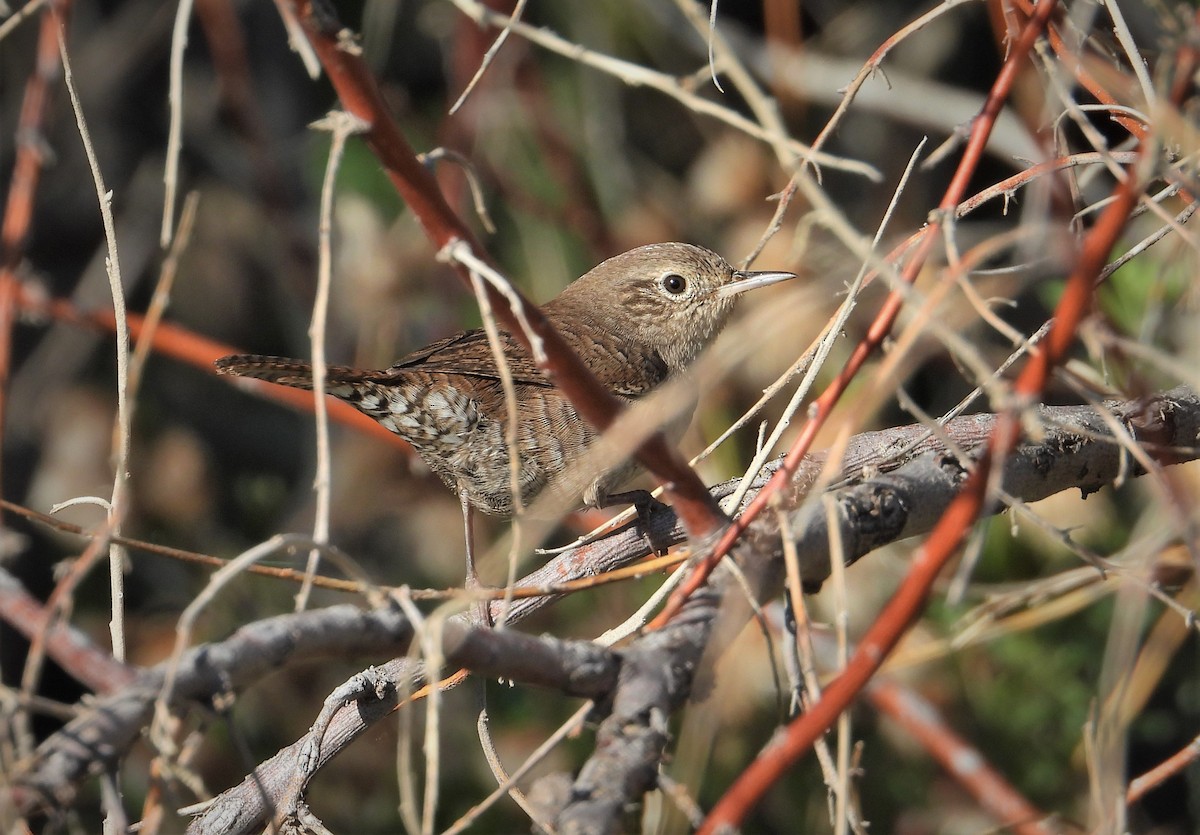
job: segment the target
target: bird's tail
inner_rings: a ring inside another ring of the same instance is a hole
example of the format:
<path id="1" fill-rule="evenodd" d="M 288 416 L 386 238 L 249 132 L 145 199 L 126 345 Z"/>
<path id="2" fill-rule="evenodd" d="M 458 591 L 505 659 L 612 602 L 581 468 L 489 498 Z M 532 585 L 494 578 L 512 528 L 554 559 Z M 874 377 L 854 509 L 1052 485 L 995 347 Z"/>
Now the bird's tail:
<path id="1" fill-rule="evenodd" d="M 311 364 L 304 361 L 271 356 L 245 354 L 225 356 L 214 362 L 218 374 L 259 379 L 286 386 L 311 390 L 313 375 Z M 357 369 L 343 366 L 327 366 L 326 384 L 352 383 L 364 381 L 370 374 Z"/>

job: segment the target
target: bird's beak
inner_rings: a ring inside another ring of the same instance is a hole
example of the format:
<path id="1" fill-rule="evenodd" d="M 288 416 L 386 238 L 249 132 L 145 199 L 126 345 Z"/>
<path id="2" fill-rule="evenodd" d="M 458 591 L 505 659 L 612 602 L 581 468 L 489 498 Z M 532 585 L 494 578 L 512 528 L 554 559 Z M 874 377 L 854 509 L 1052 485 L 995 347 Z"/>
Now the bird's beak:
<path id="1" fill-rule="evenodd" d="M 795 273 L 780 271 L 745 271 L 739 270 L 734 272 L 735 282 L 723 285 L 717 290 L 717 296 L 722 297 L 733 296 L 757 288 L 796 278 Z"/>

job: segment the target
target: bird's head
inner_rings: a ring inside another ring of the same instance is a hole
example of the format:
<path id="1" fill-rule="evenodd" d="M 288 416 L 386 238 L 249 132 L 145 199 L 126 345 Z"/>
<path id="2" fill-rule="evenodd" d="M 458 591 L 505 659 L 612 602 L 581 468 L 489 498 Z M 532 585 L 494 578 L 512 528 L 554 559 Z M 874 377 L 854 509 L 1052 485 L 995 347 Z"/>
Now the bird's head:
<path id="1" fill-rule="evenodd" d="M 636 340 L 638 345 L 658 352 L 672 375 L 684 369 L 712 342 L 727 322 L 739 296 L 746 291 L 795 277 L 793 273 L 777 271 L 757 272 L 737 270 L 722 257 L 706 248 L 684 243 L 662 243 L 639 247 L 605 260 L 565 289 L 554 301 L 554 307 L 585 320 L 619 339 Z"/>

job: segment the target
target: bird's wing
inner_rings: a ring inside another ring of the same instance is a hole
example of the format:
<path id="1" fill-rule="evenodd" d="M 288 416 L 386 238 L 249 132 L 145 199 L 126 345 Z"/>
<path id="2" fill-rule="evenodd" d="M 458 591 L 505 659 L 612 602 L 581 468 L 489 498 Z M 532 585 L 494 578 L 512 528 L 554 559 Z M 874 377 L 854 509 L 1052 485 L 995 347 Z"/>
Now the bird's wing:
<path id="1" fill-rule="evenodd" d="M 475 329 L 435 342 L 403 358 L 381 374 L 411 371 L 451 374 L 498 381 L 500 378 L 486 334 L 482 329 Z M 634 398 L 645 395 L 669 376 L 668 366 L 657 351 L 640 349 L 628 344 L 610 345 L 611 361 L 593 365 L 592 371 L 604 386 L 617 395 Z M 500 332 L 503 348 L 514 382 L 520 384 L 549 388 L 554 386 L 537 367 L 527 350 L 506 332 Z M 567 342 L 579 353 L 584 346 L 571 338 L 561 324 L 556 323 Z"/>
<path id="2" fill-rule="evenodd" d="M 383 373 L 413 371 L 436 374 L 450 374 L 499 381 L 501 378 L 485 330 L 473 329 L 432 343 L 402 358 Z M 515 383 L 544 387 L 553 386 L 537 367 L 529 353 L 507 333 L 501 331 L 500 335 L 505 358 Z"/>

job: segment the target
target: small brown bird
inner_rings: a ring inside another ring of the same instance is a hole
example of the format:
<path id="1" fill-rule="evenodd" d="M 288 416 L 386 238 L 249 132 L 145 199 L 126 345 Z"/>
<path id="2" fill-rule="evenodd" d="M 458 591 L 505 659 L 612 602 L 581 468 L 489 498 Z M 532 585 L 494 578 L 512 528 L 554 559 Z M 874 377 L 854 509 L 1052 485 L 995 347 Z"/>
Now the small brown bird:
<path id="1" fill-rule="evenodd" d="M 603 261 L 542 307 L 544 314 L 604 386 L 628 403 L 684 370 L 721 331 L 741 292 L 795 277 L 789 272 L 747 272 L 734 269 L 721 256 L 701 247 L 677 242 L 643 246 Z M 464 506 L 507 517 L 514 512 L 506 434 L 508 417 L 501 378 L 484 330 L 475 329 L 438 341 L 381 370 L 328 367 L 326 393 L 342 399 L 409 441 L 428 465 L 458 494 Z M 507 333 L 502 333 L 504 354 L 512 375 L 517 398 L 521 500 L 526 506 L 594 441 L 596 432 L 538 369 L 529 353 Z M 300 360 L 237 354 L 216 361 L 219 373 L 257 378 L 292 387 L 312 389 L 312 366 Z M 610 489 L 631 473 L 627 465 L 594 481 L 582 491 L 585 504 L 606 505 Z"/>

